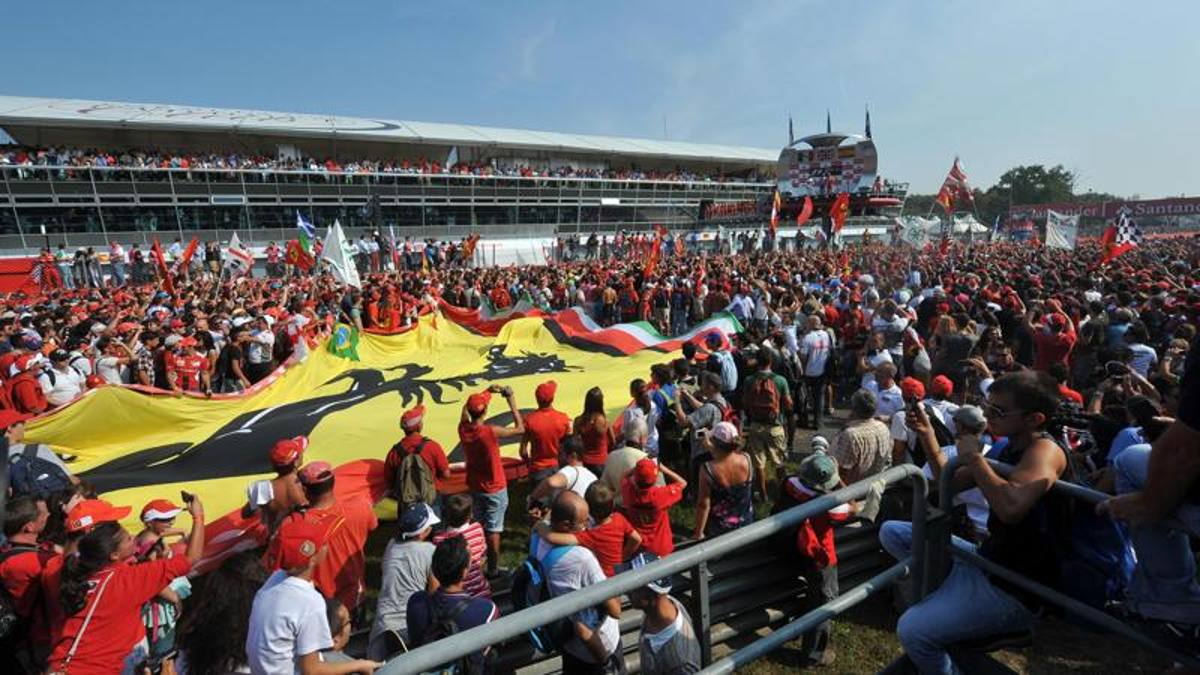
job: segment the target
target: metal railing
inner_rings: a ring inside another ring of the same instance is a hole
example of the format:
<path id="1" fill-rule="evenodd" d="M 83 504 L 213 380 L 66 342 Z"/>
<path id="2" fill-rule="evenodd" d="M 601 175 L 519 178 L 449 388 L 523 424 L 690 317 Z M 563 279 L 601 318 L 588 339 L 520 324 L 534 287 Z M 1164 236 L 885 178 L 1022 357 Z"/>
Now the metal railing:
<path id="1" fill-rule="evenodd" d="M 1190 669 L 1200 671 L 1200 659 L 1177 651 L 1164 645 L 1115 617 L 1060 592 L 1045 586 L 991 561 L 976 553 L 950 546 L 950 536 L 948 528 L 942 534 L 941 550 L 963 563 L 977 566 L 989 575 L 999 578 L 1066 611 L 1080 619 L 1105 630 L 1129 639 L 1151 651 L 1182 664 Z M 1058 479 L 1050 489 L 1069 498 L 1095 505 L 1111 497 L 1111 495 Z M 939 504 L 945 509 L 955 494 L 952 477 L 961 464 L 960 457 L 956 456 L 950 460 L 942 471 L 943 480 L 939 481 Z M 998 473 L 1006 478 L 1015 470 L 1014 466 L 989 459 L 988 463 Z"/>
<path id="2" fill-rule="evenodd" d="M 680 550 L 642 568 L 617 575 L 602 582 L 552 599 L 536 606 L 456 634 L 453 640 L 439 640 L 392 659 L 376 673 L 383 675 L 422 672 L 527 633 L 534 628 L 642 587 L 654 580 L 692 569 L 700 610 L 694 618 L 698 638 L 705 644 L 709 629 L 706 620 L 708 609 L 704 582 L 708 578 L 704 569 L 708 561 L 735 552 L 749 544 L 762 540 L 849 501 L 865 497 L 878 482 L 888 486 L 911 478 L 913 494 L 913 554 L 911 558 L 870 580 L 865 591 L 857 589 L 847 592 L 835 607 L 833 602 L 808 614 L 800 620 L 816 621 L 830 612 L 839 612 L 863 600 L 876 590 L 897 581 L 911 571 L 916 597 L 924 597 L 925 528 L 928 484 L 920 469 L 911 464 L 891 468 L 879 474 L 726 534 L 702 541 L 686 549 Z"/>

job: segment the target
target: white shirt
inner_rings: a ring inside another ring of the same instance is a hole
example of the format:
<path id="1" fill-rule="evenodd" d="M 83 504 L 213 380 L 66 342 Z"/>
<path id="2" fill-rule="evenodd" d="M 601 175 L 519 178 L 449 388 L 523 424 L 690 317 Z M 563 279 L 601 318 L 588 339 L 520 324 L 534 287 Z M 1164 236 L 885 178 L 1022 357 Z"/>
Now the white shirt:
<path id="1" fill-rule="evenodd" d="M 607 580 L 594 554 L 583 546 L 574 546 L 558 560 L 556 564 L 546 572 L 551 595 L 555 597 Z M 602 614 L 593 606 L 569 616 L 574 621 L 579 621 L 595 631 L 598 625 L 601 641 L 609 655 L 615 650 L 620 638 L 618 622 L 606 614 Z M 593 659 L 589 651 L 577 637 L 572 636 L 565 646 L 565 650 L 590 663 Z M 540 560 L 554 547 L 539 539 L 536 553 Z"/>
<path id="2" fill-rule="evenodd" d="M 916 433 L 907 427 L 906 413 L 892 414 L 890 425 L 891 438 L 895 441 L 905 441 L 910 453 L 917 443 Z M 953 411 L 957 410 L 958 406 L 946 401 L 937 401 L 930 399 L 922 400 L 922 405 L 927 407 L 927 411 L 932 410 L 934 416 L 954 435 L 955 431 L 954 422 L 952 418 Z"/>
<path id="3" fill-rule="evenodd" d="M 96 366 L 97 374 L 109 384 L 121 384 L 127 381 L 124 376 L 127 369 L 122 366 L 117 357 L 111 356 L 104 356 L 99 359 Z"/>
<path id="4" fill-rule="evenodd" d="M 885 348 L 872 356 L 868 356 L 866 360 L 871 369 L 862 375 L 860 382 L 860 387 L 867 387 L 875 381 L 874 369 L 883 363 L 894 363 L 892 356 Z"/>
<path id="5" fill-rule="evenodd" d="M 565 488 L 584 498 L 587 489 L 592 483 L 596 482 L 597 478 L 590 470 L 582 466 L 572 466 L 568 465 L 561 468 L 557 473 L 565 479 L 567 487 Z"/>
<path id="6" fill-rule="evenodd" d="M 1135 343 L 1128 346 L 1132 354 L 1130 359 L 1129 366 L 1143 378 L 1147 377 L 1150 368 L 1156 364 L 1158 360 L 1157 354 L 1154 349 L 1144 344 L 1139 343 Z"/>
<path id="7" fill-rule="evenodd" d="M 831 342 L 828 332 L 822 328 L 810 332 L 804 336 L 800 349 L 800 353 L 805 360 L 804 376 L 809 377 L 818 377 L 824 375 L 827 361 L 831 350 Z"/>
<path id="8" fill-rule="evenodd" d="M 269 331 L 261 331 L 254 335 L 247 347 L 246 354 L 248 363 L 259 364 L 264 364 L 270 362 L 272 355 L 275 338 L 274 334 Z"/>
<path id="9" fill-rule="evenodd" d="M 968 517 L 977 533 L 986 533 L 989 514 L 989 507 L 985 497 L 979 488 L 973 488 L 956 495 L 953 500 L 955 504 L 966 504 Z M 957 456 L 957 449 L 954 444 L 940 448 L 942 452 L 948 461 Z M 933 476 L 931 467 L 927 463 L 923 470 L 928 479 L 932 480 Z M 991 449 L 990 445 L 985 444 L 981 452 L 986 455 Z"/>
<path id="10" fill-rule="evenodd" d="M 277 570 L 254 596 L 246 644 L 247 662 L 253 675 L 290 675 L 300 672 L 297 661 L 301 656 L 331 648 L 333 644 L 326 616 L 324 598 L 310 581 L 290 576 L 284 570 Z"/>
<path id="11" fill-rule="evenodd" d="M 904 403 L 901 389 L 894 382 L 889 388 L 881 390 L 877 381 L 873 380 L 863 387 L 875 395 L 877 406 L 876 417 L 888 419 L 894 414 L 904 408 Z"/>
<path id="12" fill-rule="evenodd" d="M 53 406 L 60 406 L 65 404 L 81 394 L 84 390 L 85 378 L 80 372 L 68 365 L 64 370 L 53 368 L 46 371 L 40 376 L 39 381 L 49 403 Z"/>

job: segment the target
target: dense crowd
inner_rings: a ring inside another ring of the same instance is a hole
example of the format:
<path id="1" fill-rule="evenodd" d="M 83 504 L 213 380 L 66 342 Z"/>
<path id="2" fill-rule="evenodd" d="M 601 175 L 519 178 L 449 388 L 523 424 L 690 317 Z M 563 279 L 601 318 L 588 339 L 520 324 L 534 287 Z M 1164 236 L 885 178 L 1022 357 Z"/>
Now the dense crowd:
<path id="1" fill-rule="evenodd" d="M 47 147 L 18 147 L 0 150 L 0 166 L 36 169 L 44 168 L 56 171 L 62 180 L 78 176 L 72 169 L 107 168 L 130 169 L 175 169 L 185 171 L 302 171 L 328 175 L 374 174 L 544 178 L 599 178 L 617 180 L 643 180 L 693 182 L 766 181 L 758 175 L 713 175 L 691 172 L 681 168 L 670 170 L 642 169 L 635 167 L 616 169 L 592 167 L 577 167 L 564 163 L 533 165 L 497 159 L 486 162 L 439 161 L 423 157 L 415 158 L 361 159 L 300 157 L 278 157 L 232 152 L 228 153 L 189 154 L 150 149 L 131 149 L 112 151 L 89 148 Z"/>
<path id="2" fill-rule="evenodd" d="M 642 255 L 598 255 L 536 267 L 476 268 L 444 262 L 366 273 L 361 289 L 345 288 L 326 274 L 230 279 L 200 268 L 168 294 L 157 285 L 129 283 L 4 299 L 0 351 L 11 480 L 0 574 L 20 621 L 4 653 L 19 670 L 104 674 L 167 661 L 176 670 L 199 673 L 362 672 L 391 656 L 497 618 L 492 584 L 510 575 L 517 609 L 670 556 L 680 539 L 716 537 L 754 521 L 757 509 L 799 504 L 902 463 L 921 465 L 932 479 L 955 482 L 954 542 L 1035 581 L 1153 626 L 1195 652 L 1200 609 L 1191 536 L 1200 535 L 1200 253 L 1194 240 L 1149 241 L 1100 268 L 1094 246 L 1067 253 L 1017 244 L 958 245 L 921 254 L 872 242 L 845 250 L 664 255 L 648 274 Z M 200 497 L 151 501 L 140 511 L 144 529 L 133 535 L 115 523 L 131 512 L 94 494 L 49 447 L 23 443 L 23 420 L 69 401 L 87 387 L 131 383 L 184 392 L 238 392 L 320 343 L 334 320 L 383 331 L 400 329 L 438 302 L 502 310 L 523 301 L 549 309 L 581 306 L 601 324 L 644 319 L 675 335 L 718 312 L 729 311 L 743 328 L 735 335 L 704 334 L 629 384 L 627 407 L 607 405 L 599 387 L 579 401 L 560 401 L 553 380 L 524 392 L 497 385 L 466 396 L 457 429 L 428 428 L 422 407 L 397 412 L 403 434 L 385 457 L 385 476 L 401 511 L 383 556 L 377 601 L 364 601 L 367 534 L 379 525 L 369 503 L 333 499 L 333 467 L 304 460 L 307 438 L 282 439 L 267 451 L 275 476 L 248 486 L 246 513 L 260 512 L 272 535 L 266 551 L 239 553 L 206 575 L 188 577 L 205 535 Z M 1027 632 L 1044 601 L 956 560 L 944 583 L 901 615 L 896 630 L 908 656 L 920 672 L 955 672 L 948 646 L 966 640 Z M 836 528 L 878 523 L 882 547 L 900 559 L 913 547 L 907 508 L 895 490 L 881 490 L 813 518 L 789 535 L 797 575 L 806 577 L 809 609 L 838 596 Z M 630 595 L 630 603 L 645 613 L 637 646 L 643 673 L 696 672 L 701 650 L 689 616 L 666 577 Z M 619 672 L 625 668 L 619 633 L 619 598 L 540 628 L 540 647 L 561 652 L 565 672 Z M 1061 504 L 1049 487 L 1060 477 L 1111 493 L 1082 539 L 1063 529 Z M 515 437 L 529 480 L 527 503 L 513 505 L 499 444 Z M 1103 582 L 1090 588 L 1067 539 L 1133 565 L 1094 568 Z M 434 484 L 452 471 L 443 448 L 459 443 L 464 449 L 467 492 L 439 495 Z M 829 622 L 803 637 L 803 667 L 831 662 Z M 530 564 L 506 571 L 499 556 L 504 539 L 519 538 Z M 464 673 L 489 671 L 496 656 L 485 649 L 455 664 Z M 353 627 L 370 630 L 364 661 L 344 654 Z M 671 511 L 692 510 L 692 532 L 674 532 Z M 485 422 L 498 403 L 512 414 L 507 426 Z M 833 436 L 799 431 L 822 431 L 843 410 L 847 420 Z M 996 473 L 987 458 L 1016 465 L 1009 477 Z M 190 533 L 174 524 L 184 511 L 191 513 Z M 529 580 L 534 567 L 545 574 L 545 585 Z"/>

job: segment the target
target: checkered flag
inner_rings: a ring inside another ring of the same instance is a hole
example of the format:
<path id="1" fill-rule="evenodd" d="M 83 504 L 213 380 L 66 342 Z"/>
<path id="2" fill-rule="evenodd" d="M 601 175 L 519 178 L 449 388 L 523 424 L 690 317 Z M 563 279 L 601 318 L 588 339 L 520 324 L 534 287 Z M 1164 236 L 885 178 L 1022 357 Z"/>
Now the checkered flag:
<path id="1" fill-rule="evenodd" d="M 1102 256 L 1100 264 L 1104 265 L 1124 253 L 1138 246 L 1142 239 L 1142 233 L 1136 223 L 1129 219 L 1127 209 L 1122 209 L 1118 215 L 1117 221 L 1108 227 L 1101 238 Z"/>
<path id="2" fill-rule="evenodd" d="M 1141 230 L 1134 221 L 1130 220 L 1125 212 L 1122 212 L 1119 217 L 1116 234 L 1115 242 L 1117 246 L 1126 245 L 1130 247 L 1135 247 L 1139 245 L 1143 238 Z"/>

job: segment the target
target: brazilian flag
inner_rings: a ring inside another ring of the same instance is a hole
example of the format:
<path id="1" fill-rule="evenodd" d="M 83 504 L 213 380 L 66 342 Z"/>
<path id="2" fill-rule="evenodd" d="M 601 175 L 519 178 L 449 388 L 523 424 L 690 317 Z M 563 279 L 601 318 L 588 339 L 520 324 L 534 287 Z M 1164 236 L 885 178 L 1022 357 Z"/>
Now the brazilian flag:
<path id="1" fill-rule="evenodd" d="M 355 361 L 359 361 L 358 349 L 359 333 L 356 328 L 344 323 L 337 323 L 328 344 L 330 352 L 337 356 Z"/>

